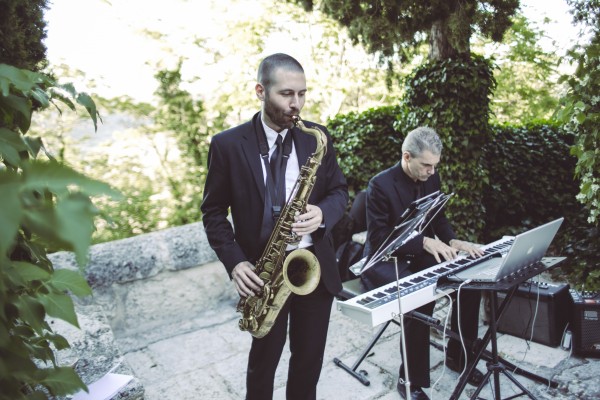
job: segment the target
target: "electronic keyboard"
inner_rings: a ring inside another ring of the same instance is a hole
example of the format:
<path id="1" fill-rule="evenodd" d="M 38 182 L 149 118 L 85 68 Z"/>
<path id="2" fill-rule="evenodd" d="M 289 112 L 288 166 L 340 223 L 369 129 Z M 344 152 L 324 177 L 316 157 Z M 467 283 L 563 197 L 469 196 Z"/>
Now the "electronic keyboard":
<path id="1" fill-rule="evenodd" d="M 358 321 L 376 326 L 389 320 L 400 314 L 400 306 L 402 313 L 407 313 L 444 295 L 455 290 L 450 288 L 437 291 L 437 282 L 442 277 L 456 273 L 478 264 L 500 253 L 507 253 L 515 237 L 505 237 L 501 239 L 481 247 L 484 252 L 484 256 L 475 258 L 467 255 L 460 255 L 455 259 L 440 263 L 411 275 L 359 295 L 345 301 L 337 301 L 337 308 L 344 314 Z M 401 306 L 398 299 L 399 294 Z"/>

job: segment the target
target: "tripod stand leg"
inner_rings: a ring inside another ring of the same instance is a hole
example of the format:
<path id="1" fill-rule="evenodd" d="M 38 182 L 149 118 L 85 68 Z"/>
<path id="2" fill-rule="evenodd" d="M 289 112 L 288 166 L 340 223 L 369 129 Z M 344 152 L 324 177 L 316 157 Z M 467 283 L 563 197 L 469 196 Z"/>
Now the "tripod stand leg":
<path id="1" fill-rule="evenodd" d="M 504 365 L 505 369 L 506 369 L 512 373 L 520 375 L 542 384 L 543 384 L 552 388 L 556 388 L 560 385 L 555 381 L 548 378 L 545 378 L 532 372 L 528 371 L 513 364 L 500 356 L 498 356 L 499 362 Z M 489 361 L 491 360 L 491 354 L 486 350 L 483 358 Z"/>
<path id="2" fill-rule="evenodd" d="M 552 388 L 556 388 L 560 385 L 555 381 L 541 376 L 517 366 L 500 356 L 498 356 L 499 362 L 504 365 L 505 369 L 514 374 L 517 374 L 544 385 Z M 488 361 L 492 361 L 492 356 L 490 351 L 484 349 L 482 359 Z M 444 352 L 444 346 L 431 340 L 430 345 L 442 352 Z M 433 326 L 440 330 L 441 330 L 441 327 Z"/>
<path id="3" fill-rule="evenodd" d="M 496 291 L 491 291 L 491 305 L 490 310 L 491 314 L 490 323 L 490 339 L 492 350 L 492 360 L 488 364 L 488 374 L 493 373 L 494 375 L 494 399 L 502 400 L 500 388 L 500 374 L 504 374 L 508 378 L 518 387 L 522 390 L 522 393 L 511 397 L 518 397 L 524 394 L 528 395 L 531 399 L 535 400 L 533 394 L 529 391 L 506 370 L 504 365 L 500 362 L 500 358 L 498 354 L 497 341 L 497 326 L 498 318 L 496 313 L 498 309 L 497 300 L 497 295 Z M 514 293 L 514 289 L 510 296 Z M 484 387 L 481 384 L 480 388 Z M 507 303 L 502 304 L 506 305 Z"/>
<path id="4" fill-rule="evenodd" d="M 510 372 L 506 371 L 503 366 L 503 368 L 502 373 L 508 378 L 518 387 L 522 390 L 522 392 L 519 396 L 523 394 L 529 395 L 528 396 L 532 399 L 536 399 L 533 394 L 522 385 Z"/>
<path id="5" fill-rule="evenodd" d="M 488 369 L 488 370 L 484 376 L 484 377 L 476 389 L 476 390 L 471 398 L 474 399 L 478 398 L 479 394 L 489 380 L 492 374 L 492 370 L 490 369 Z"/>
<path id="6" fill-rule="evenodd" d="M 381 327 L 365 349 L 359 357 L 357 361 L 350 367 L 343 362 L 337 357 L 333 360 L 335 365 L 343 369 L 362 383 L 363 385 L 368 386 L 370 385 L 370 381 L 366 377 L 367 373 L 363 371 L 356 372 L 356 370 L 363 361 L 367 356 L 381 336 L 386 329 L 393 320 L 390 320 Z"/>

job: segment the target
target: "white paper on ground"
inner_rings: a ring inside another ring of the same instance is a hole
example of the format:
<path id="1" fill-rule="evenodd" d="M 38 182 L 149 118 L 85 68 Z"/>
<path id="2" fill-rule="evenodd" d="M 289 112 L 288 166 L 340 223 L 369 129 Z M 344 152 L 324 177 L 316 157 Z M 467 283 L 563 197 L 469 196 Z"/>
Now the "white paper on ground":
<path id="1" fill-rule="evenodd" d="M 88 384 L 89 393 L 82 391 L 77 392 L 73 397 L 72 400 L 109 400 L 119 392 L 119 390 L 129 383 L 133 378 L 132 376 L 112 373 L 108 373 L 97 381 L 89 385 Z"/>

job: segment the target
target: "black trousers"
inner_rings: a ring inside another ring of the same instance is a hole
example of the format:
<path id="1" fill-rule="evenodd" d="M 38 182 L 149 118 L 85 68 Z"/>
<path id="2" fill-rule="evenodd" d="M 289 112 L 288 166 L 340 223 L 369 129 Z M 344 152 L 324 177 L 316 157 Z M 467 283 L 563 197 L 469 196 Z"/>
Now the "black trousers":
<path id="1" fill-rule="evenodd" d="M 430 328 L 427 324 L 407 317 L 404 321 L 404 336 L 406 343 L 409 380 L 412 386 L 430 387 Z M 460 300 L 461 304 L 460 316 L 463 338 L 473 340 L 477 339 L 480 293 L 476 291 L 461 290 Z M 360 276 L 363 284 L 370 290 L 397 280 L 395 262 L 382 262 L 366 271 Z M 435 258 L 428 255 L 408 261 L 398 261 L 398 278 L 401 279 L 436 264 Z M 460 362 L 464 362 L 462 346 L 459 341 L 450 340 L 447 355 Z M 451 326 L 452 331 L 458 332 L 458 312 L 455 301 L 453 303 Z M 431 302 L 416 309 L 420 313 L 431 316 L 435 306 L 435 302 Z M 402 362 L 399 371 L 399 377 L 404 379 L 404 367 Z"/>
<path id="2" fill-rule="evenodd" d="M 247 389 L 246 400 L 265 400 L 272 399 L 275 373 L 287 338 L 289 321 L 290 356 L 286 392 L 286 398 L 290 400 L 316 400 L 316 389 L 322 366 L 333 297 L 320 281 L 318 286 L 312 293 L 302 296 L 292 294 L 280 312 L 273 327 L 267 335 L 259 339 L 253 338 L 248 360 L 247 377 L 246 385 Z"/>
<path id="3" fill-rule="evenodd" d="M 461 333 L 464 340 L 467 354 L 467 362 L 471 361 L 474 356 L 472 346 L 472 342 L 478 337 L 479 317 L 479 313 L 481 298 L 481 292 L 478 290 L 471 290 L 461 289 L 460 294 L 460 300 L 457 304 L 457 292 L 452 293 L 453 305 L 451 319 L 451 330 L 456 333 Z M 461 342 L 457 340 L 450 339 L 448 343 L 447 353 L 447 357 L 451 358 L 457 362 L 460 368 L 464 368 L 465 363 L 464 352 Z M 459 329 L 459 310 L 458 303 L 460 306 L 460 332 Z"/>

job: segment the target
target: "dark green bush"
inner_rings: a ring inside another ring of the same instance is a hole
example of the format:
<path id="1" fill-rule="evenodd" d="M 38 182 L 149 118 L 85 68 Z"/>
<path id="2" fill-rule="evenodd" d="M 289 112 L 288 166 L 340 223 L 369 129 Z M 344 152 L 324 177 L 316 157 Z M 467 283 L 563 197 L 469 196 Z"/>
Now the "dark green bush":
<path id="1" fill-rule="evenodd" d="M 455 193 L 447 208 L 447 214 L 451 219 L 459 237 L 473 241 L 479 241 L 479 235 L 483 229 L 483 215 L 485 211 L 481 199 L 483 189 L 488 183 L 487 171 L 482 167 L 483 146 L 491 140 L 491 133 L 489 128 L 490 98 L 496 84 L 492 72 L 493 66 L 487 59 L 475 55 L 467 59 L 458 58 L 427 63 L 419 67 L 407 82 L 406 100 L 409 111 L 407 125 L 417 126 L 422 125 L 435 128 L 445 145 L 439 167 L 444 193 Z"/>
<path id="2" fill-rule="evenodd" d="M 344 115 L 339 115 L 329 121 L 328 126 L 333 138 L 340 166 L 347 179 L 351 194 L 366 189 L 369 179 L 379 172 L 392 166 L 400 161 L 401 145 L 405 135 L 412 127 L 406 126 L 406 116 L 407 112 L 405 107 L 399 105 L 370 109 L 361 113 L 354 112 Z"/>
<path id="3" fill-rule="evenodd" d="M 600 244 L 598 238 L 598 228 L 588 223 L 585 207 L 575 199 L 579 189 L 579 182 L 574 179 L 574 175 L 577 159 L 569 153 L 576 137 L 558 126 L 541 122 L 524 126 L 493 126 L 494 141 L 485 146 L 485 168 L 489 174 L 490 184 L 484 188 L 483 201 L 486 211 L 484 216 L 485 226 L 482 238 L 486 243 L 497 239 L 505 234 L 515 234 L 562 216 L 565 220 L 548 254 L 567 256 L 567 260 L 556 270 L 556 274 L 566 274 L 572 284 L 580 286 L 584 283 L 587 288 L 598 288 L 600 283 L 598 256 L 600 252 Z"/>

